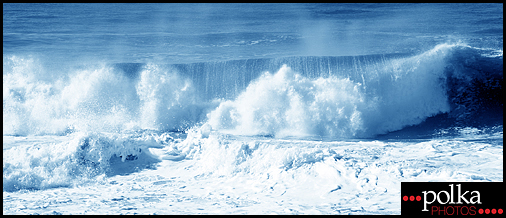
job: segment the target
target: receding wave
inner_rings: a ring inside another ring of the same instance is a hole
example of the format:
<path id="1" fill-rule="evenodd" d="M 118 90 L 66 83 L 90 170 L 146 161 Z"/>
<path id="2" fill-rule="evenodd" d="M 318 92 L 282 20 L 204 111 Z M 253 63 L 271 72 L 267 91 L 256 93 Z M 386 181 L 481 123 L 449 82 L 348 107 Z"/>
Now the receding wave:
<path id="1" fill-rule="evenodd" d="M 443 128 L 458 126 L 502 125 L 502 96 L 503 66 L 502 51 L 472 47 L 462 44 L 441 44 L 421 54 L 388 54 L 336 57 L 289 57 L 270 59 L 255 59 L 185 64 L 123 63 L 96 63 L 65 68 L 64 72 L 53 72 L 35 58 L 14 56 L 4 57 L 3 97 L 4 135 L 42 135 L 49 134 L 64 135 L 71 132 L 117 132 L 148 129 L 163 131 L 182 131 L 205 122 L 215 131 L 244 135 L 301 136 L 324 136 L 334 138 L 366 138 L 419 126 L 426 128 Z"/>

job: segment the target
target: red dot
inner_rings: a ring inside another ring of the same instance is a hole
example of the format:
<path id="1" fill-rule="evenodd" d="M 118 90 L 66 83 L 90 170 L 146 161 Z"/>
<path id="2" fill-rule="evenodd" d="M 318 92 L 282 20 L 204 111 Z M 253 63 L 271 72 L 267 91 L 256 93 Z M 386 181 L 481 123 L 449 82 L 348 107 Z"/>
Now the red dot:
<path id="1" fill-rule="evenodd" d="M 408 201 L 408 196 L 404 196 L 403 199 L 404 201 Z"/>
<path id="2" fill-rule="evenodd" d="M 496 209 L 492 209 L 491 212 L 492 214 L 496 214 Z"/>
<path id="3" fill-rule="evenodd" d="M 483 212 L 483 209 L 479 209 L 478 213 L 479 211 L 479 214 L 483 214 L 484 210 Z"/>
<path id="4" fill-rule="evenodd" d="M 410 201 L 414 201 L 415 197 L 414 196 L 410 196 L 409 200 L 410 198 Z"/>
<path id="5" fill-rule="evenodd" d="M 503 210 L 502 209 L 498 209 L 498 214 L 502 214 L 503 212 Z"/>
<path id="6" fill-rule="evenodd" d="M 420 201 L 421 199 L 420 195 L 419 197 L 418 195 L 416 198 L 417 201 Z"/>
<path id="7" fill-rule="evenodd" d="M 490 213 L 490 210 L 489 209 L 485 209 L 485 213 L 488 214 Z"/>

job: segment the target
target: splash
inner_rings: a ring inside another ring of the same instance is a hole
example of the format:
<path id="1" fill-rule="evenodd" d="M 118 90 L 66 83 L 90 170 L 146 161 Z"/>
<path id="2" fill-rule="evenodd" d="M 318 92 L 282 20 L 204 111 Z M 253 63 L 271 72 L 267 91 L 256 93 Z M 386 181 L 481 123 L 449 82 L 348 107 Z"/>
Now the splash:
<path id="1" fill-rule="evenodd" d="M 4 57 L 3 99 L 4 135 L 63 135 L 73 132 L 117 132 L 146 130 L 173 131 L 184 131 L 196 125 L 207 123 L 214 130 L 243 135 L 267 135 L 279 137 L 296 136 L 321 136 L 335 138 L 368 138 L 422 124 L 427 119 L 446 114 L 444 119 L 438 118 L 440 124 L 444 122 L 460 126 L 480 114 L 493 120 L 502 116 L 502 54 L 488 49 L 480 49 L 457 43 L 453 44 L 441 44 L 421 54 L 390 54 L 336 57 L 286 57 L 274 59 L 255 59 L 170 65 L 149 63 L 131 64 L 104 64 L 98 63 L 61 69 L 62 72 L 53 72 L 33 57 Z"/>
<path id="2" fill-rule="evenodd" d="M 309 78 L 295 72 L 285 65 L 275 75 L 267 72 L 258 79 L 250 84 L 246 90 L 234 100 L 225 101 L 215 110 L 209 114 L 209 122 L 214 129 L 221 130 L 231 130 L 232 133 L 250 135 L 299 136 L 312 135 L 329 136 L 335 138 L 369 137 L 380 134 L 401 129 L 406 126 L 419 124 L 427 118 L 437 114 L 449 112 L 450 108 L 447 95 L 446 78 L 446 62 L 445 58 L 453 46 L 440 46 L 418 56 L 389 60 L 381 66 L 364 66 L 355 78 L 336 75 L 331 75 L 327 77 Z"/>

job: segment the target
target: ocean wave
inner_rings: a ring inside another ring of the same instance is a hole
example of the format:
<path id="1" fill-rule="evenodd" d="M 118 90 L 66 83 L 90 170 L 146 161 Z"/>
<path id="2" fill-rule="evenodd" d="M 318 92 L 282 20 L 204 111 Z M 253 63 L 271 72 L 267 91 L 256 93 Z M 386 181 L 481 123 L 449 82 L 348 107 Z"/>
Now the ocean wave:
<path id="1" fill-rule="evenodd" d="M 404 129 L 411 126 L 419 126 L 431 118 L 435 129 L 445 123 L 444 127 L 459 126 L 502 125 L 502 51 L 484 48 L 477 48 L 460 43 L 454 44 L 441 44 L 421 54 L 387 54 L 334 57 L 285 57 L 269 59 L 254 59 L 184 64 L 127 63 L 95 63 L 63 68 L 56 72 L 33 57 L 8 56 L 4 58 L 3 97 L 4 135 L 63 135 L 75 132 L 121 132 L 148 129 L 162 131 L 184 131 L 196 125 L 209 124 L 213 130 L 244 135 L 270 135 L 278 137 L 301 136 L 320 136 L 338 138 L 367 138 Z"/>

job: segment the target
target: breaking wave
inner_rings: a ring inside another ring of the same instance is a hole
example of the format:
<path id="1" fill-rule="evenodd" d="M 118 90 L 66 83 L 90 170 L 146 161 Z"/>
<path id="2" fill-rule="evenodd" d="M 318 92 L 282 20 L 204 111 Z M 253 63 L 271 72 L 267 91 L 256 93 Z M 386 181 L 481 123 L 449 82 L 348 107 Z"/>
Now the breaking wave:
<path id="1" fill-rule="evenodd" d="M 464 44 L 441 44 L 421 54 L 386 54 L 359 56 L 327 57 L 288 57 L 272 59 L 255 59 L 185 64 L 126 63 L 97 63 L 57 68 L 47 66 L 33 57 L 4 56 L 3 97 L 4 135 L 63 135 L 73 132 L 117 132 L 147 130 L 172 131 L 183 131 L 206 122 L 214 131 L 243 135 L 267 135 L 279 137 L 296 136 L 322 136 L 334 138 L 368 138 L 418 126 L 430 129 L 445 128 L 455 126 L 479 126 L 502 125 L 502 96 L 503 66 L 502 51 L 471 47 Z"/>

